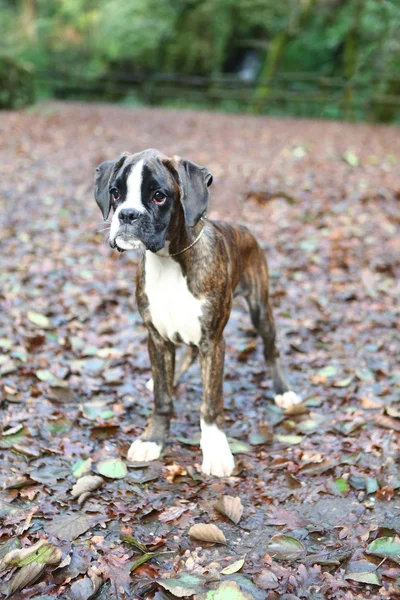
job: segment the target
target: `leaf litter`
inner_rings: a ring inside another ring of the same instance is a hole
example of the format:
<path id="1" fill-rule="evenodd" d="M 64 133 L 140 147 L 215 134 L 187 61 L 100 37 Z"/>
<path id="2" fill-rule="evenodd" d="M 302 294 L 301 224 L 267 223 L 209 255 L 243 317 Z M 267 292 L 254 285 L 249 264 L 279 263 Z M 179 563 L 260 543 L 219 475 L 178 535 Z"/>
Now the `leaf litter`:
<path id="1" fill-rule="evenodd" d="M 30 110 L 2 114 L 3 142 L 0 151 L 2 230 L 0 340 L 1 477 L 0 555 L 47 545 L 64 558 L 57 565 L 34 561 L 23 566 L 2 564 L 2 591 L 14 596 L 84 598 L 181 597 L 273 600 L 278 597 L 338 600 L 373 597 L 394 598 L 399 592 L 399 433 L 398 304 L 398 204 L 400 178 L 396 164 L 368 160 L 368 156 L 400 155 L 400 141 L 396 128 L 328 122 L 278 119 L 115 106 L 47 103 Z M 225 395 L 225 426 L 236 461 L 235 476 L 227 480 L 204 477 L 199 470 L 198 410 L 201 400 L 200 370 L 195 362 L 175 391 L 175 418 L 162 459 L 150 464 L 126 465 L 125 456 L 131 442 L 142 431 L 151 409 L 146 333 L 134 304 L 135 252 L 118 257 L 101 243 L 99 214 L 93 200 L 91 172 L 100 161 L 118 156 L 123 148 L 136 151 L 153 144 L 151 132 L 157 129 L 160 148 L 208 166 L 215 176 L 209 217 L 236 220 L 250 227 L 268 254 L 271 294 L 281 353 L 292 384 L 304 400 L 296 410 L 283 411 L 273 404 L 269 377 L 244 304 L 236 301 L 226 330 Z M 10 210 L 8 182 L 14 180 L 16 169 L 21 175 L 12 195 L 20 210 Z M 188 535 L 197 526 L 208 527 L 207 541 Z M 119 127 L 128 115 L 131 128 Z M 218 529 L 217 544 L 208 526 Z M 86 151 L 76 155 L 77 145 Z"/>

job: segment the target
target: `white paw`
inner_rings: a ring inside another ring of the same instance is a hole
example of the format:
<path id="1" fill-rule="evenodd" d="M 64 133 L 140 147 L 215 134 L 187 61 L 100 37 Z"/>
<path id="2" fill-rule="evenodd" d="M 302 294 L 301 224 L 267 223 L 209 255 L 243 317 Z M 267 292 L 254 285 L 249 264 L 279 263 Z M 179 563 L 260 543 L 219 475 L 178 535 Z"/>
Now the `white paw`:
<path id="1" fill-rule="evenodd" d="M 128 461 L 135 462 L 146 462 L 158 459 L 160 455 L 163 447 L 155 442 L 144 441 L 139 438 L 132 443 L 128 452 L 127 457 Z"/>
<path id="2" fill-rule="evenodd" d="M 234 459 L 230 449 L 228 441 L 224 432 L 219 429 L 216 424 L 207 425 L 202 419 L 201 424 L 201 438 L 200 445 L 203 453 L 202 472 L 206 474 L 219 477 L 230 476 L 234 468 Z"/>
<path id="3" fill-rule="evenodd" d="M 154 383 L 153 378 L 151 378 L 146 382 L 145 386 L 149 391 L 153 392 L 154 390 Z"/>
<path id="4" fill-rule="evenodd" d="M 276 395 L 274 400 L 276 405 L 281 408 L 284 409 L 290 408 L 302 402 L 301 398 L 293 391 L 288 391 L 283 394 Z"/>

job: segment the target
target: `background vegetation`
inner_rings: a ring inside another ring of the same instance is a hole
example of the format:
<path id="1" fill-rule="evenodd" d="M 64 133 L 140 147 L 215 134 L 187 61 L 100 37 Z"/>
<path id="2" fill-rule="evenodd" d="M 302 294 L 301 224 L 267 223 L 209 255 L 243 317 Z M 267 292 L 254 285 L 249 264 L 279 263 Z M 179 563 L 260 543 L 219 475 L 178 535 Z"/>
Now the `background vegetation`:
<path id="1" fill-rule="evenodd" d="M 35 69 L 36 88 L 40 93 L 68 97 L 81 95 L 107 99 L 156 103 L 200 103 L 219 107 L 277 114 L 291 114 L 391 121 L 400 119 L 400 77 L 398 71 L 400 56 L 400 0 L 250 0 L 62 0 L 0 0 L 0 28 L 5 32 L 0 41 L 0 52 L 8 57 L 31 63 Z"/>

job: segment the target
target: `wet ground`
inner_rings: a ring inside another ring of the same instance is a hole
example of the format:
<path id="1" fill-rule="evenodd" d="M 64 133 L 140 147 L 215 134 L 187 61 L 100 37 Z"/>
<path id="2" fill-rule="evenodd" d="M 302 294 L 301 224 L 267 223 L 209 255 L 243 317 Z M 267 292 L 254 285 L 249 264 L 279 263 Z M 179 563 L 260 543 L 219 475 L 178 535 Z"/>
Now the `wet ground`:
<path id="1" fill-rule="evenodd" d="M 61 552 L 58 561 L 43 559 L 36 583 L 31 565 L 19 584 L 14 579 L 28 566 L 17 563 L 2 570 L 4 594 L 16 588 L 13 598 L 168 598 L 190 596 L 217 600 L 224 591 L 236 599 L 398 598 L 400 586 L 399 541 L 400 527 L 398 317 L 398 250 L 400 137 L 396 128 L 295 120 L 284 120 L 96 105 L 48 103 L 25 112 L 0 114 L 1 266 L 0 313 L 1 474 L 4 484 L 0 514 L 0 558 L 14 548 L 28 548 L 43 538 Z M 201 384 L 198 364 L 193 365 L 177 389 L 171 436 L 162 459 L 148 465 L 126 465 L 125 456 L 131 440 L 141 432 L 151 408 L 146 333 L 134 304 L 134 278 L 137 259 L 135 252 L 116 255 L 102 239 L 104 226 L 92 195 L 93 168 L 102 160 L 152 146 L 206 165 L 214 175 L 210 215 L 248 224 L 265 250 L 270 265 L 271 295 L 282 356 L 293 386 L 303 398 L 302 410 L 285 414 L 273 404 L 270 381 L 243 301 L 237 299 L 226 331 L 227 347 L 225 386 L 226 425 L 238 465 L 232 478 L 220 480 L 201 475 L 198 439 Z M 190 527 L 200 523 L 216 525 L 226 537 L 226 543 L 210 545 L 188 534 Z M 244 513 L 236 524 L 214 506 L 224 495 L 240 498 Z M 73 484 L 87 474 L 103 478 L 81 504 L 70 494 Z"/>

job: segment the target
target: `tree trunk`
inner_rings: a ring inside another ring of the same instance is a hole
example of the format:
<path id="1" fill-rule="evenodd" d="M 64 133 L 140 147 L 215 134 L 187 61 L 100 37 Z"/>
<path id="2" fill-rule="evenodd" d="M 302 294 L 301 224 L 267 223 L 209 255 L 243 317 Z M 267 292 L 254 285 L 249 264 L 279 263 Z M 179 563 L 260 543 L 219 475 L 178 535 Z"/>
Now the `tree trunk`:
<path id="1" fill-rule="evenodd" d="M 268 47 L 263 65 L 258 78 L 259 82 L 255 91 L 254 97 L 257 102 L 256 108 L 257 112 L 261 112 L 264 104 L 260 101 L 266 101 L 271 90 L 270 85 L 272 80 L 276 74 L 284 56 L 286 50 L 291 40 L 295 38 L 310 18 L 316 5 L 319 0 L 309 0 L 305 4 L 298 17 L 294 27 L 291 24 L 291 18 L 287 30 L 278 33 L 273 39 Z"/>
<path id="2" fill-rule="evenodd" d="M 37 38 L 36 19 L 36 0 L 21 0 L 20 4 L 22 29 L 25 37 L 31 42 L 35 42 Z"/>

